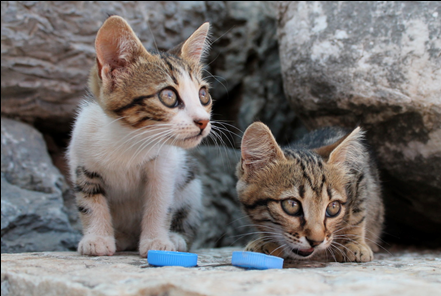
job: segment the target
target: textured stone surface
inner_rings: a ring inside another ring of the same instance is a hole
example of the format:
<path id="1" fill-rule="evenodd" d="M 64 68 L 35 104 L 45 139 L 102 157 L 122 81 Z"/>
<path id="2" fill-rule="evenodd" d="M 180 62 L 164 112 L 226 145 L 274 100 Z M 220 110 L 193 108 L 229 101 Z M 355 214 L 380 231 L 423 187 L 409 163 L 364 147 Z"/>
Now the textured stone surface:
<path id="1" fill-rule="evenodd" d="M 275 134 L 285 140 L 287 128 L 298 122 L 284 97 L 278 55 L 274 12 L 270 6 L 258 1 L 234 1 L 230 2 L 210 1 L 122 2 L 80 2 L 1 1 L 2 42 L 1 75 L 2 114 L 35 124 L 41 129 L 52 133 L 70 131 L 74 111 L 85 93 L 87 77 L 95 58 L 94 43 L 96 32 L 109 14 L 117 14 L 127 19 L 147 49 L 168 50 L 184 40 L 205 21 L 211 22 L 212 49 L 207 61 L 213 87 L 213 96 L 217 101 L 214 112 L 217 119 L 228 120 L 243 129 L 255 119 L 262 120 L 273 128 Z"/>
<path id="2" fill-rule="evenodd" d="M 399 2 L 278 2 L 278 33 L 285 92 L 292 106 L 308 127 L 313 128 L 330 125 L 341 125 L 352 127 L 359 124 L 368 130 L 367 136 L 378 157 L 383 174 L 383 183 L 386 189 L 386 203 L 387 231 L 396 239 L 417 241 L 424 240 L 441 243 L 441 125 L 441 7 L 438 2 Z"/>
<path id="3" fill-rule="evenodd" d="M 73 252 L 55 252 L 12 254 L 2 254 L 1 275 L 2 284 L 1 289 L 2 295 L 123 295 L 344 295 L 437 295 L 441 288 L 441 260 L 439 251 L 425 252 L 403 251 L 377 254 L 375 260 L 366 264 L 346 263 L 310 263 L 299 265 L 287 265 L 281 270 L 247 270 L 231 266 L 231 254 L 234 248 L 198 250 L 198 266 L 193 268 L 173 267 L 150 267 L 145 259 L 139 258 L 136 254 L 123 253 L 110 257 L 85 257 Z"/>
<path id="4" fill-rule="evenodd" d="M 45 143 L 40 133 L 30 126 L 13 120 L 2 118 L 1 123 L 1 252 L 50 251 L 75 249 L 79 236 L 78 232 L 72 229 L 68 216 L 65 211 L 63 197 L 69 194 L 68 187 L 63 177 L 53 165 L 47 151 Z"/>
<path id="5" fill-rule="evenodd" d="M 236 185 L 237 179 L 235 175 L 235 168 L 240 158 L 240 151 L 223 147 L 205 147 L 201 146 L 193 151 L 192 153 L 199 162 L 201 179 L 204 185 L 204 193 L 203 200 L 204 210 L 202 223 L 198 230 L 196 239 L 192 248 L 200 248 L 230 246 L 243 246 L 254 237 L 253 234 L 256 230 L 250 226 L 250 221 L 241 210 L 236 191 Z"/>

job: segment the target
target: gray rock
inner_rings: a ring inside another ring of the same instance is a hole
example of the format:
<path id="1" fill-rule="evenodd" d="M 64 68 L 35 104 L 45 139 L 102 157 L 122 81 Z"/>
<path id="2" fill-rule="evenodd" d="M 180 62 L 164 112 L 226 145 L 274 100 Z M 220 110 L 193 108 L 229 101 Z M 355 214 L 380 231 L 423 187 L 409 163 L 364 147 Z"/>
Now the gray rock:
<path id="1" fill-rule="evenodd" d="M 439 245 L 441 241 L 441 145 L 441 42 L 441 7 L 438 2 L 278 2 L 278 32 L 282 69 L 285 91 L 292 106 L 310 129 L 330 125 L 339 125 L 354 127 L 359 124 L 368 131 L 367 136 L 378 157 L 383 176 L 383 183 L 385 187 L 387 230 L 393 237 L 403 240 L 408 239 L 414 242 L 426 239 Z"/>
<path id="2" fill-rule="evenodd" d="M 209 10 L 209 18 L 213 20 L 214 36 L 220 36 L 213 44 L 209 60 L 209 70 L 215 78 L 213 82 L 213 95 L 215 99 L 214 118 L 228 121 L 243 131 L 253 122 L 258 120 L 263 122 L 269 126 L 276 138 L 285 143 L 295 139 L 302 126 L 299 120 L 286 100 L 283 90 L 277 39 L 275 12 L 273 5 L 269 2 L 257 1 L 228 1 L 223 4 L 222 13 L 215 15 Z M 229 137 L 238 148 L 240 143 L 240 137 Z M 235 128 L 230 131 L 242 135 Z"/>
<path id="3" fill-rule="evenodd" d="M 199 161 L 201 179 L 204 185 L 204 192 L 203 201 L 204 209 L 202 222 L 197 233 L 196 239 L 193 245 L 194 249 L 202 248 L 219 247 L 244 246 L 247 242 L 255 237 L 255 230 L 251 225 L 247 216 L 241 211 L 240 204 L 237 197 L 236 186 L 237 179 L 235 175 L 235 168 L 240 158 L 240 150 L 222 147 L 201 146 L 191 152 L 194 157 Z"/>
<path id="4" fill-rule="evenodd" d="M 79 238 L 79 232 L 72 229 L 71 222 L 75 223 L 78 218 L 74 218 L 70 221 L 64 205 L 63 196 L 69 196 L 69 189 L 63 177 L 53 165 L 47 152 L 45 143 L 40 133 L 30 126 L 13 120 L 2 118 L 1 125 L 1 252 L 21 252 L 51 250 L 70 250 L 75 249 Z"/>
<path id="5" fill-rule="evenodd" d="M 270 5 L 257 1 L 234 1 L 230 2 L 208 1 L 124 2 L 50 2 L 28 1 L 1 1 L 2 45 L 1 70 L 2 114 L 28 122 L 49 133 L 69 132 L 76 107 L 85 94 L 87 77 L 95 58 L 94 40 L 97 31 L 109 14 L 117 14 L 127 19 L 147 49 L 168 50 L 184 40 L 206 20 L 212 24 L 212 49 L 207 59 L 208 69 L 207 76 L 212 75 L 213 97 L 217 100 L 213 113 L 223 115 L 215 118 L 229 121 L 243 130 L 254 120 L 261 120 L 270 125 L 276 135 L 288 140 L 292 139 L 290 130 L 298 121 L 284 98 L 278 56 L 274 10 Z M 234 137 L 230 140 L 237 144 L 239 140 Z"/>
<path id="6" fill-rule="evenodd" d="M 74 252 L 55 252 L 16 254 L 2 254 L 2 262 L 1 291 L 3 296 L 22 295 L 141 295 L 254 295 L 321 295 L 325 296 L 344 295 L 400 295 L 404 296 L 421 295 L 439 295 L 441 270 L 440 251 L 429 252 L 405 251 L 377 254 L 374 261 L 366 263 L 323 263 L 311 262 L 299 265 L 286 264 L 284 269 L 262 270 L 248 270 L 231 266 L 231 255 L 237 248 L 195 250 L 198 256 L 198 266 L 193 268 L 173 267 L 150 267 L 146 260 L 133 253 L 122 253 L 115 256 L 92 257 L 80 255 Z"/>

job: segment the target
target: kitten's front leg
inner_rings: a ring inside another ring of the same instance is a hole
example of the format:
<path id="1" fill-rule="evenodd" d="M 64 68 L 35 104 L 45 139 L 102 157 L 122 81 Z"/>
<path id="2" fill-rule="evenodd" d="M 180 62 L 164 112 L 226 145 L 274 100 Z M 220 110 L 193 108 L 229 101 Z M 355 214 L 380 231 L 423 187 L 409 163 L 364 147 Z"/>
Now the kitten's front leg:
<path id="1" fill-rule="evenodd" d="M 365 228 L 364 221 L 361 225 L 348 229 L 345 233 L 347 240 L 342 242 L 338 245 L 338 249 L 335 254 L 337 261 L 342 262 L 368 262 L 373 260 L 373 253 L 371 249 L 365 241 L 364 226 Z"/>
<path id="2" fill-rule="evenodd" d="M 114 254 L 116 249 L 115 243 L 114 232 L 112 225 L 111 216 L 107 201 L 104 195 L 104 183 L 102 177 L 97 173 L 88 171 L 83 167 L 78 167 L 76 171 L 75 187 L 77 204 L 83 227 L 83 237 L 79 243 L 78 248 L 78 252 L 83 255 L 102 256 L 110 256 Z"/>
<path id="3" fill-rule="evenodd" d="M 156 250 L 177 251 L 177 246 L 171 241 L 169 233 L 170 223 L 168 216 L 168 211 L 173 201 L 176 168 L 174 164 L 177 163 L 173 156 L 169 154 L 167 158 L 159 156 L 153 161 L 151 161 L 146 169 L 147 175 L 147 182 L 144 211 L 142 220 L 139 250 L 141 257 L 146 257 L 148 250 Z"/>

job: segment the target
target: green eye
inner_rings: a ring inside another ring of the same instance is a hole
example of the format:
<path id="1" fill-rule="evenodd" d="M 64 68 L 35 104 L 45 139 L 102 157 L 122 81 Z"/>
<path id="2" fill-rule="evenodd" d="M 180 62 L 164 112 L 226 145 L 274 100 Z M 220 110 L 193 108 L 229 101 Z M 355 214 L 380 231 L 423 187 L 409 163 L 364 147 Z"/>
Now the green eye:
<path id="1" fill-rule="evenodd" d="M 199 91 L 199 98 L 203 106 L 204 105 L 208 105 L 211 101 L 211 100 L 210 96 L 206 87 L 202 87 Z"/>
<path id="2" fill-rule="evenodd" d="M 303 212 L 302 211 L 301 203 L 298 201 L 294 199 L 286 199 L 281 202 L 282 209 L 289 215 L 294 216 L 298 216 L 302 215 Z"/>
<path id="3" fill-rule="evenodd" d="M 163 89 L 159 94 L 159 98 L 162 103 L 166 106 L 170 108 L 173 108 L 177 106 L 178 104 L 178 100 L 176 92 L 170 89 Z"/>
<path id="4" fill-rule="evenodd" d="M 326 216 L 329 217 L 333 217 L 337 216 L 340 212 L 341 208 L 341 206 L 340 202 L 336 201 L 329 203 L 326 210 Z"/>

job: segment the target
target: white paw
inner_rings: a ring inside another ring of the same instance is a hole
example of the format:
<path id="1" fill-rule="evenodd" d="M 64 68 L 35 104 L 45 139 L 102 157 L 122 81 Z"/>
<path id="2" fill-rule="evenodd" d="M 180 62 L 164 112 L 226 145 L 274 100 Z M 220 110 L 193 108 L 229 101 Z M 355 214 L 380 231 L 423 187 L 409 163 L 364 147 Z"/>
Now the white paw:
<path id="1" fill-rule="evenodd" d="M 187 244 L 185 240 L 182 235 L 179 234 L 174 232 L 170 232 L 169 235 L 170 239 L 173 243 L 175 246 L 177 251 L 179 251 L 183 252 L 187 251 Z"/>
<path id="2" fill-rule="evenodd" d="M 139 252 L 141 257 L 146 258 L 147 254 L 149 250 L 153 250 L 172 251 L 176 251 L 176 248 L 173 242 L 168 238 L 164 239 L 165 238 L 160 238 L 150 239 L 146 238 L 148 239 L 143 239 L 140 241 L 139 248 Z"/>
<path id="3" fill-rule="evenodd" d="M 116 249 L 114 236 L 104 236 L 90 235 L 90 234 L 84 236 L 81 240 L 78 246 L 78 252 L 83 255 L 98 256 L 110 256 L 114 254 Z"/>

